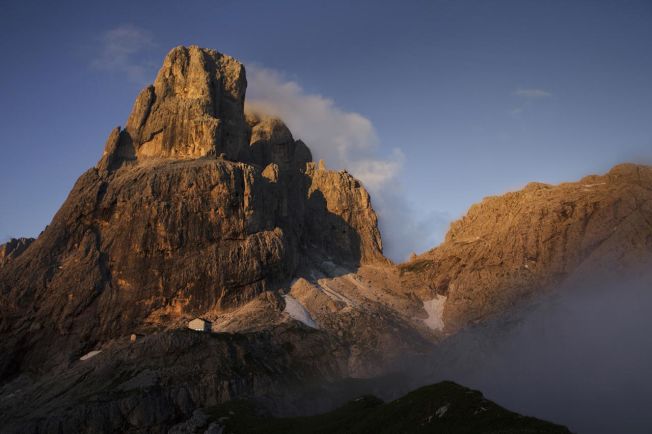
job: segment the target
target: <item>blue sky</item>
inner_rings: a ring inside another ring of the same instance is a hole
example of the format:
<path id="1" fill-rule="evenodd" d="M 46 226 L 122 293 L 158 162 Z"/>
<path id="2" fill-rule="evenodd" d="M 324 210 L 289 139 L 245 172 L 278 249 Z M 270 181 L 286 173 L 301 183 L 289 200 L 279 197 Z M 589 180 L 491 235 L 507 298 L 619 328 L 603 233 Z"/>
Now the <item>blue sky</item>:
<path id="1" fill-rule="evenodd" d="M 49 222 L 78 176 L 98 160 L 111 128 L 124 124 L 139 88 L 152 81 L 166 51 L 180 44 L 196 44 L 217 49 L 243 61 L 249 71 L 251 100 L 285 115 L 296 137 L 304 138 L 331 167 L 347 168 L 368 183 L 381 216 L 382 228 L 390 255 L 396 259 L 434 245 L 443 236 L 447 223 L 485 196 L 516 189 L 533 180 L 555 183 L 605 171 L 624 160 L 652 164 L 652 1 L 462 1 L 185 1 L 39 2 L 0 0 L 0 46 L 2 54 L 0 73 L 0 238 L 37 235 Z"/>

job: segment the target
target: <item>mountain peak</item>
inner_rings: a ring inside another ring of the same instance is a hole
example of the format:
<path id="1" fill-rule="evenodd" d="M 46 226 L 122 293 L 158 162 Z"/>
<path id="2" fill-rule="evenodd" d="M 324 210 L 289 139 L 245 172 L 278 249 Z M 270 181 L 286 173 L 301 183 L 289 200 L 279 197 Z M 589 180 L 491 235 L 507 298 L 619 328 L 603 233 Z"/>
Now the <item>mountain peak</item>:
<path id="1" fill-rule="evenodd" d="M 205 49 L 194 45 L 189 47 L 180 46 L 172 49 L 167 55 L 153 85 L 145 87 L 137 97 L 124 130 L 112 133 L 108 140 L 103 158 L 97 166 L 101 169 L 113 169 L 126 160 L 136 160 L 147 158 L 189 159 L 222 154 L 235 161 L 247 145 L 247 127 L 244 114 L 244 101 L 246 89 L 246 76 L 244 66 L 236 60 L 211 49 Z"/>

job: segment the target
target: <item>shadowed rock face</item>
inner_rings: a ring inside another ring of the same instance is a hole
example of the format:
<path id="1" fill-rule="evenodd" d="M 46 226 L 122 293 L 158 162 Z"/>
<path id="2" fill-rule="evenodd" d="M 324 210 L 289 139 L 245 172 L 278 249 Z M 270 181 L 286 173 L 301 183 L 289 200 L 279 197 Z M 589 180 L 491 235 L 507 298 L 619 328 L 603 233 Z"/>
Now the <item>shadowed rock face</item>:
<path id="1" fill-rule="evenodd" d="M 273 164 L 280 168 L 285 169 L 293 167 L 302 167 L 308 162 L 312 161 L 311 152 L 305 144 L 299 140 L 295 141 L 286 125 L 278 118 L 251 113 L 247 113 L 247 122 L 252 129 L 249 149 L 241 154 L 243 159 L 257 165 L 264 167 Z"/>
<path id="2" fill-rule="evenodd" d="M 389 263 L 382 255 L 382 242 L 377 226 L 377 217 L 371 206 L 370 196 L 360 182 L 345 172 L 336 172 L 326 170 L 317 166 L 313 163 L 309 163 L 306 170 L 306 174 L 311 180 L 311 184 L 308 190 L 308 198 L 309 214 L 319 216 L 321 210 L 325 207 L 329 211 L 325 219 L 319 218 L 311 218 L 307 220 L 308 229 L 313 245 L 330 245 L 329 254 L 334 258 L 348 258 L 360 256 L 364 263 Z"/>
<path id="3" fill-rule="evenodd" d="M 286 325 L 269 333 L 259 334 L 210 334 L 181 329 L 169 332 L 147 334 L 132 345 L 126 338 L 114 341 L 95 356 L 84 361 L 48 372 L 35 382 L 24 376 L 0 388 L 0 426 L 3 433 L 49 432 L 70 433 L 102 433 L 106 432 L 167 433 L 169 427 L 189 417 L 199 405 L 215 405 L 234 398 L 267 396 L 270 404 L 292 395 L 287 386 L 343 376 L 342 366 L 338 365 L 339 351 L 326 336 Z"/>
<path id="4" fill-rule="evenodd" d="M 453 331 L 469 323 L 509 309 L 514 303 L 573 279 L 591 280 L 601 273 L 630 272 L 652 264 L 652 167 L 624 164 L 615 167 L 603 176 L 591 175 L 579 181 L 555 186 L 538 183 L 528 184 L 523 190 L 487 198 L 472 207 L 464 217 L 452 224 L 444 242 L 439 246 L 401 266 L 404 285 L 409 288 L 429 288 L 434 292 L 447 296 L 444 318 L 448 331 Z"/>

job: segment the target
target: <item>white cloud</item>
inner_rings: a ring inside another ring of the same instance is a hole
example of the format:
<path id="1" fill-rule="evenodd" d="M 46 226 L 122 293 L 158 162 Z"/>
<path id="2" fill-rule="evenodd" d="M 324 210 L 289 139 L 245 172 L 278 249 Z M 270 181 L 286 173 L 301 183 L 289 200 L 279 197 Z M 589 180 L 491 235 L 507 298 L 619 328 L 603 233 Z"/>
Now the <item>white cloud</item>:
<path id="1" fill-rule="evenodd" d="M 364 183 L 366 187 L 372 190 L 378 190 L 386 186 L 387 183 L 396 179 L 402 170 L 405 159 L 403 152 L 396 147 L 388 159 L 383 160 L 381 159 L 365 158 L 358 160 L 349 161 L 348 169 L 358 178 Z"/>
<path id="2" fill-rule="evenodd" d="M 124 74 L 132 81 L 140 84 L 149 80 L 155 69 L 155 64 L 145 59 L 145 54 L 156 46 L 152 34 L 145 30 L 132 25 L 122 25 L 104 33 L 101 38 L 101 46 L 98 56 L 90 64 L 97 69 Z"/>
<path id="3" fill-rule="evenodd" d="M 248 90 L 246 104 L 248 109 L 278 116 L 287 124 L 295 137 L 304 141 L 312 151 L 315 160 L 323 159 L 329 168 L 348 170 L 352 175 L 361 180 L 372 196 L 372 201 L 379 217 L 386 255 L 396 261 L 404 261 L 413 250 L 419 252 L 435 246 L 435 242 L 441 241 L 442 235 L 450 220 L 449 216 L 442 214 L 434 214 L 418 218 L 413 206 L 408 202 L 400 177 L 406 157 L 399 148 L 392 149 L 388 156 L 383 157 L 378 137 L 371 121 L 359 113 L 348 112 L 337 106 L 333 100 L 320 95 L 306 93 L 296 81 L 289 80 L 276 71 L 250 64 L 247 68 Z"/>
<path id="4" fill-rule="evenodd" d="M 336 106 L 332 100 L 319 95 L 305 93 L 299 84 L 294 81 L 288 81 L 277 71 L 250 65 L 247 69 L 248 87 L 247 109 L 273 114 L 281 118 L 295 135 L 308 143 L 316 159 L 323 159 L 330 166 L 340 169 L 352 169 L 352 162 L 371 175 L 370 168 L 374 166 L 378 168 L 389 161 L 376 159 L 376 154 L 379 142 L 371 121 L 358 113 L 345 111 Z M 378 173 L 374 173 L 375 182 L 378 182 Z"/>
<path id="5" fill-rule="evenodd" d="M 516 96 L 527 98 L 545 98 L 553 96 L 551 93 L 545 90 L 536 88 L 518 88 L 514 93 L 515 97 Z"/>

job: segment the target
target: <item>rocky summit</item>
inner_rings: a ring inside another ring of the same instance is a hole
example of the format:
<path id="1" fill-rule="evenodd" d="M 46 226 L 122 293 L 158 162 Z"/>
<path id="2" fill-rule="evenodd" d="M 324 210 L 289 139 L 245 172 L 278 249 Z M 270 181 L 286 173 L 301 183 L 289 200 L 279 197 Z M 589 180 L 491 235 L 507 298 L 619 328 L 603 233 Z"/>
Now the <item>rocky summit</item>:
<path id="1" fill-rule="evenodd" d="M 175 48 L 168 54 L 154 82 L 139 93 L 125 127 L 112 130 L 98 164 L 80 176 L 60 210 L 37 239 L 12 240 L 0 248 L 0 424 L 9 432 L 164 432 L 192 421 L 194 412 L 237 399 L 249 400 L 277 415 L 306 414 L 306 388 L 317 391 L 319 409 L 328 410 L 352 396 L 322 394 L 331 385 L 350 377 L 370 377 L 400 367 L 405 357 L 422 355 L 443 339 L 470 324 L 485 320 L 572 279 L 593 278 L 595 270 L 622 272 L 643 269 L 652 263 L 652 168 L 633 165 L 618 165 L 607 174 L 557 186 L 530 184 L 523 190 L 485 199 L 452 225 L 443 245 L 396 266 L 383 256 L 377 217 L 365 186 L 345 171 L 328 170 L 323 162 L 314 163 L 308 146 L 294 137 L 283 121 L 267 114 L 245 111 L 246 75 L 243 64 L 216 51 L 193 46 Z M 520 420 L 509 415 L 510 428 Z M 191 319 L 200 331 L 188 329 Z"/>
<path id="2" fill-rule="evenodd" d="M 98 166 L 102 169 L 115 168 L 125 161 L 149 158 L 190 159 L 222 153 L 234 160 L 247 151 L 247 131 L 244 113 L 244 101 L 246 86 L 244 66 L 234 59 L 214 51 L 195 47 L 178 47 L 169 52 L 153 85 L 145 88 L 138 96 L 124 130 L 116 130 L 110 137 L 102 160 Z"/>

